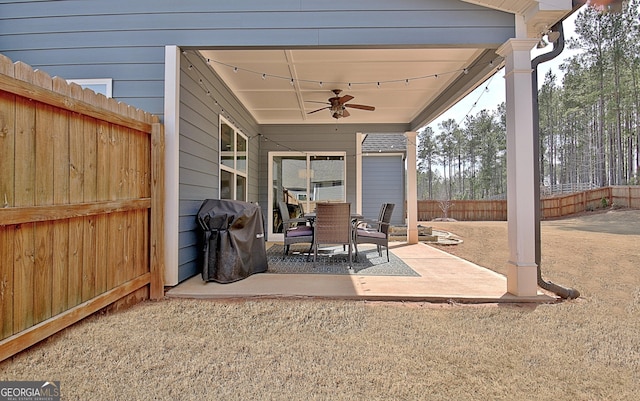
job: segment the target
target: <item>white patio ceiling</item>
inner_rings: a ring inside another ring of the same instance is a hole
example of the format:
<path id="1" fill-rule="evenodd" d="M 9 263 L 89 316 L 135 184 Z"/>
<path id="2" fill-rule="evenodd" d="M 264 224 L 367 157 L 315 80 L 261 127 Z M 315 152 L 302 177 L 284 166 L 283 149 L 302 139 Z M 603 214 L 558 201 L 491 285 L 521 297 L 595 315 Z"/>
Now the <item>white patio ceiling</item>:
<path id="1" fill-rule="evenodd" d="M 338 49 L 324 50 L 299 49 L 291 50 L 202 50 L 203 57 L 210 60 L 210 64 L 260 124 L 336 123 L 328 109 L 312 114 L 307 113 L 326 106 L 320 103 L 333 96 L 332 89 L 342 89 L 344 93 L 355 97 L 349 103 L 375 106 L 375 112 L 349 108 L 350 116 L 339 121 L 349 123 L 407 123 L 413 120 L 450 85 L 463 74 L 465 69 L 483 52 L 479 49 Z"/>

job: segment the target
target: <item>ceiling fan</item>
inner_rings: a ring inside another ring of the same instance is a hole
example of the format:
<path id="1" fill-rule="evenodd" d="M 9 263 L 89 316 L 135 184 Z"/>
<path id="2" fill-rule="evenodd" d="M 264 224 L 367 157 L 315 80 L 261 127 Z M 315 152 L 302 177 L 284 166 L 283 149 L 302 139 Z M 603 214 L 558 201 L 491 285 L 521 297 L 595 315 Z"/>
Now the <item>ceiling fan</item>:
<path id="1" fill-rule="evenodd" d="M 327 109 L 329 110 L 333 118 L 337 119 L 350 116 L 350 114 L 346 108 L 351 108 L 369 111 L 374 111 L 375 107 L 371 106 L 356 104 L 348 104 L 347 102 L 351 101 L 354 97 L 350 95 L 339 96 L 342 90 L 338 89 L 333 89 L 332 92 L 336 95 L 328 99 L 328 103 L 322 102 L 313 102 L 318 103 L 328 104 L 328 106 L 312 111 L 306 114 L 311 114 Z"/>

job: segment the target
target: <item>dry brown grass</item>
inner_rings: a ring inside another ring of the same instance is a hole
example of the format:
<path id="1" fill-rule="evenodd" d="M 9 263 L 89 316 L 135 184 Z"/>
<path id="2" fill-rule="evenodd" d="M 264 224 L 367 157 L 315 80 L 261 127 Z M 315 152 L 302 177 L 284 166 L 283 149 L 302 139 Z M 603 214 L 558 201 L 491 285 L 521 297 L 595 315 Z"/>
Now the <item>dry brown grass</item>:
<path id="1" fill-rule="evenodd" d="M 74 400 L 245 400 L 249 399 L 298 400 L 640 400 L 640 270 L 638 263 L 640 232 L 622 233 L 631 226 L 640 229 L 640 211 L 622 211 L 606 217 L 612 221 L 601 221 L 601 215 L 543 223 L 543 271 L 553 281 L 578 288 L 584 296 L 578 300 L 534 307 L 516 305 L 482 306 L 373 303 L 308 300 L 264 300 L 221 302 L 175 299 L 141 304 L 123 312 L 93 317 L 0 364 L 0 380 L 60 380 L 65 399 Z M 453 232 L 465 239 L 464 244 L 447 249 L 462 257 L 501 271 L 507 258 L 506 223 L 438 223 L 433 226 Z"/>

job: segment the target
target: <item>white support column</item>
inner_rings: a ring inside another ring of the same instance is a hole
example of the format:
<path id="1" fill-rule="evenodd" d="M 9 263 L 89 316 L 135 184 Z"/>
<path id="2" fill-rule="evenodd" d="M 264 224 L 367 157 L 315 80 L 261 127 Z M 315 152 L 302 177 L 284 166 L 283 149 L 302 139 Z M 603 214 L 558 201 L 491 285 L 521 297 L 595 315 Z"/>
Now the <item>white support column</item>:
<path id="1" fill-rule="evenodd" d="M 179 126 L 180 50 L 176 45 L 165 46 L 165 92 L 164 96 L 165 154 L 165 242 L 164 246 L 165 268 L 165 275 L 164 284 L 170 286 L 178 284 L 178 213 L 179 201 L 178 197 L 179 177 Z"/>
<path id="2" fill-rule="evenodd" d="M 533 130 L 533 115 L 531 51 L 538 41 L 534 39 L 511 39 L 498 49 L 497 53 L 505 58 L 507 153 L 507 206 L 509 259 L 507 269 L 507 291 L 517 296 L 535 296 L 537 292 L 537 266 L 535 262 L 535 208 L 537 204 L 535 198 L 535 186 L 540 184 L 534 180 L 534 149 Z"/>
<path id="3" fill-rule="evenodd" d="M 417 132 L 405 132 L 406 142 L 406 155 L 407 177 L 406 183 L 407 187 L 407 244 L 418 244 L 417 213 Z"/>
<path id="4" fill-rule="evenodd" d="M 356 213 L 362 214 L 362 156 L 362 143 L 365 137 L 363 133 L 358 132 L 356 135 Z"/>

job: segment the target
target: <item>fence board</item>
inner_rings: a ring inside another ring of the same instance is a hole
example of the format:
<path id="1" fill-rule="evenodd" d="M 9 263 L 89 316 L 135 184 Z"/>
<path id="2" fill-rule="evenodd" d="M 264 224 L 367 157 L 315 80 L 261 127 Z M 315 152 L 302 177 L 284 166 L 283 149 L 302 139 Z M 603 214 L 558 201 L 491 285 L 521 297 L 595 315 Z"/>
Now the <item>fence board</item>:
<path id="1" fill-rule="evenodd" d="M 33 297 L 33 304 L 34 324 L 39 323 L 51 317 L 52 288 L 53 272 L 53 226 L 51 222 L 40 222 L 35 225 L 35 255 L 33 279 L 33 289 L 29 291 Z"/>
<path id="2" fill-rule="evenodd" d="M 82 303 L 83 273 L 83 268 L 84 254 L 85 250 L 84 239 L 84 234 L 85 218 L 73 218 L 69 220 L 68 266 L 67 299 L 67 307 L 71 308 Z"/>
<path id="3" fill-rule="evenodd" d="M 23 98 L 16 98 L 15 143 L 14 186 L 14 198 L 16 206 L 30 206 L 35 204 L 35 105 L 33 101 Z M 20 331 L 34 325 L 34 303 L 33 294 L 35 255 L 35 224 L 27 223 L 16 227 L 14 241 L 14 331 Z M 25 64 L 16 62 L 14 72 L 16 77 L 28 82 L 33 82 L 33 70 Z"/>
<path id="4" fill-rule="evenodd" d="M 103 214 L 107 214 L 140 209 L 148 209 L 152 201 L 148 198 L 142 198 L 140 199 L 129 199 L 113 201 L 60 205 L 29 206 L 9 208 L 0 208 L 0 217 L 3 224 L 19 224 L 31 222 L 50 221 Z"/>
<path id="5" fill-rule="evenodd" d="M 70 169 L 69 112 L 65 110 L 57 110 L 53 115 L 53 131 L 52 135 L 53 141 L 53 153 L 56 159 L 53 168 L 54 177 L 53 198 L 53 203 L 67 205 L 70 201 Z M 58 220 L 53 222 L 53 250 L 52 273 L 52 294 L 51 311 L 52 315 L 56 315 L 69 308 L 68 303 L 69 259 L 69 220 Z M 53 78 L 52 83 L 52 89 L 58 93 L 70 96 L 70 88 L 66 81 L 60 78 Z"/>
<path id="6" fill-rule="evenodd" d="M 98 216 L 90 216 L 85 218 L 84 217 L 83 238 L 84 250 L 83 254 L 82 271 L 81 301 L 84 302 L 95 296 L 96 290 L 96 256 L 97 252 L 96 247 L 96 220 Z"/>
<path id="7" fill-rule="evenodd" d="M 13 320 L 14 306 L 13 302 L 14 292 L 14 263 L 13 259 L 14 253 L 14 244 L 13 242 L 15 226 L 4 226 L 0 225 L 0 310 L 1 314 L 0 319 L 0 338 L 4 338 L 14 334 L 14 324 Z"/>
<path id="8" fill-rule="evenodd" d="M 55 144 L 53 140 L 53 106 L 37 102 L 35 118 L 35 205 L 51 205 L 54 201 L 54 148 Z M 35 225 L 35 260 L 33 281 L 34 323 L 39 323 L 51 317 L 52 313 L 53 261 L 53 224 L 49 222 L 40 222 Z M 36 85 L 52 90 L 52 78 L 41 71 L 34 71 L 34 81 Z"/>
<path id="9" fill-rule="evenodd" d="M 14 233 L 14 289 L 13 293 L 14 297 L 14 309 L 13 313 L 14 321 L 14 331 L 18 332 L 34 325 L 33 284 L 33 276 L 35 260 L 34 239 L 34 223 L 29 223 L 16 226 Z"/>
<path id="10" fill-rule="evenodd" d="M 11 94 L 0 92 L 0 156 L 0 187 L 0 207 L 8 207 L 14 205 L 14 157 L 15 135 L 15 96 Z"/>
<path id="11" fill-rule="evenodd" d="M 84 203 L 85 176 L 93 176 L 85 166 L 85 148 L 91 148 L 91 141 L 86 138 L 84 125 L 85 117 L 72 112 L 69 116 L 69 203 Z M 69 308 L 79 305 L 82 301 L 83 275 L 83 264 L 85 248 L 83 235 L 85 223 L 85 218 L 73 218 L 69 219 L 68 269 L 67 302 Z M 73 84 L 69 86 L 70 96 L 75 99 L 83 99 L 83 90 L 79 85 Z M 92 154 L 87 149 L 87 155 Z"/>

